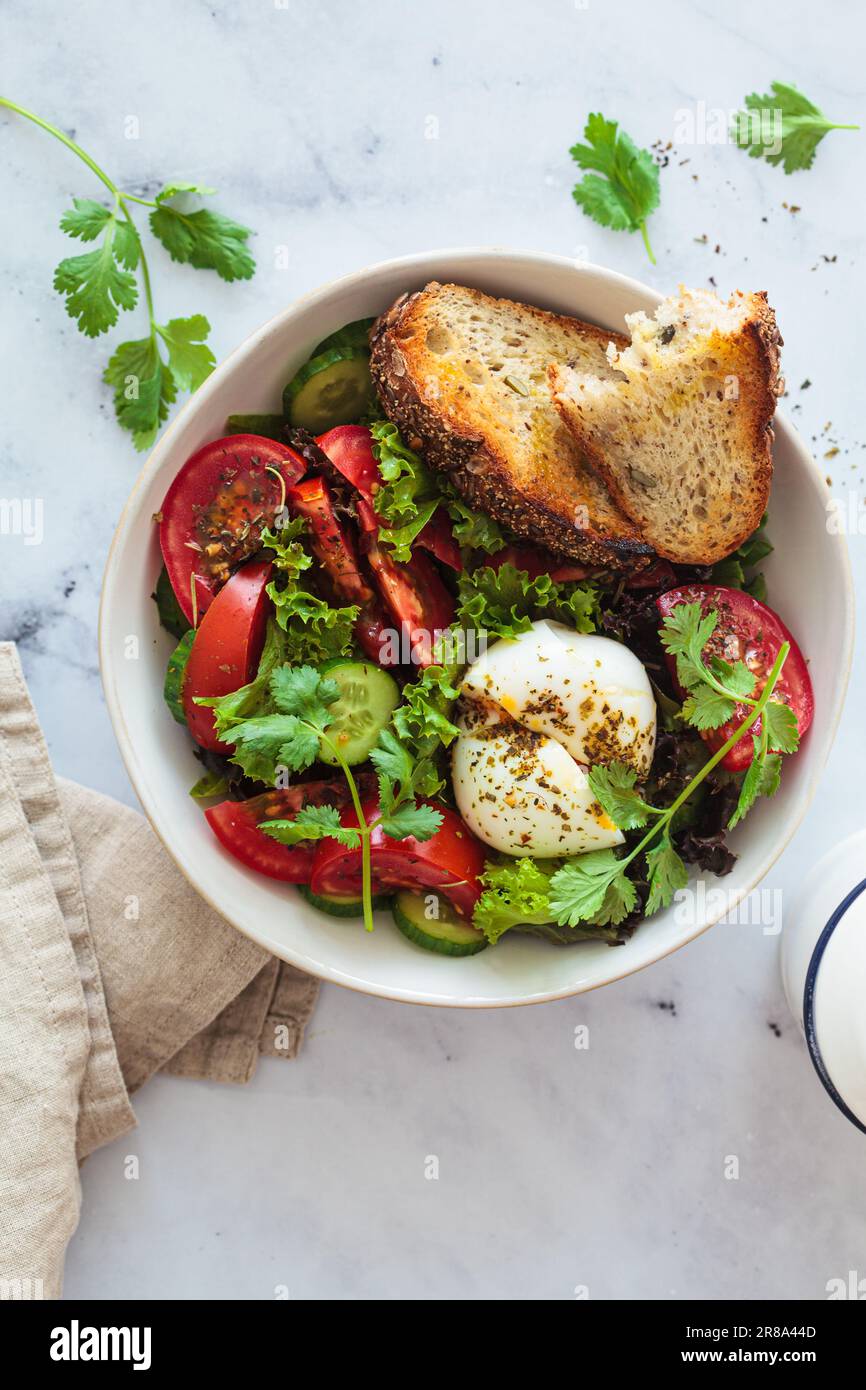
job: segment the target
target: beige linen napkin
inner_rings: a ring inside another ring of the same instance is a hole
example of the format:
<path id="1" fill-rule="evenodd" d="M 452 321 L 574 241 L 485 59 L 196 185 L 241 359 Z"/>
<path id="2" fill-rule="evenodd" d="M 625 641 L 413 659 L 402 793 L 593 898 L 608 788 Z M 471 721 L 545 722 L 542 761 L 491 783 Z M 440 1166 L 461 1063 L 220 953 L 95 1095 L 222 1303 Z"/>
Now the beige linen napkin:
<path id="1" fill-rule="evenodd" d="M 250 1080 L 259 1054 L 296 1057 L 318 992 L 318 982 L 270 956 L 214 913 L 183 878 L 141 815 L 107 797 L 54 777 L 13 643 L 0 643 L 0 1298 L 59 1296 L 64 1251 L 80 1215 L 79 1161 L 136 1124 L 128 1097 L 159 1068 L 180 1075 L 238 1082 Z"/>

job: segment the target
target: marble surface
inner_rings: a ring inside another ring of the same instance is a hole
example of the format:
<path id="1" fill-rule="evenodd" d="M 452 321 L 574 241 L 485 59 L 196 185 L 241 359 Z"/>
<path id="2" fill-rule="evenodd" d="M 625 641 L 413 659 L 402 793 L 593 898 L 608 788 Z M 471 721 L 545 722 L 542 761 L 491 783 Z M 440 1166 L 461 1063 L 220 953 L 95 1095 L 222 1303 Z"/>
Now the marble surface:
<path id="1" fill-rule="evenodd" d="M 866 459 L 861 387 L 864 227 L 852 191 L 864 185 L 862 136 L 829 136 L 812 171 L 790 178 L 726 145 L 685 143 L 681 112 L 730 108 L 774 78 L 793 80 L 838 120 L 863 120 L 863 14 L 847 4 L 655 3 L 439 1 L 435 6 L 312 0 L 186 3 L 97 0 L 55 8 L 46 27 L 42 5 L 7 0 L 0 11 L 1 90 L 66 127 L 132 192 L 174 175 L 217 185 L 220 205 L 256 229 L 257 277 L 242 287 L 175 266 L 157 248 L 152 257 L 159 314 L 208 313 L 218 357 L 301 291 L 365 263 L 429 246 L 499 244 L 585 256 L 669 290 L 679 283 L 767 289 L 786 337 L 787 409 L 821 458 L 842 506 L 859 505 Z M 397 1006 L 326 987 L 299 1062 L 266 1061 L 245 1090 L 158 1079 L 136 1099 L 139 1131 L 91 1158 L 83 1169 L 84 1216 L 68 1257 L 69 1297 L 437 1298 L 711 1297 L 824 1297 L 828 1279 L 866 1272 L 864 1142 L 822 1093 L 781 995 L 775 939 L 750 926 L 721 926 L 673 957 L 613 988 L 542 1008 L 463 1014 Z M 80 338 L 51 288 L 51 267 L 71 249 L 56 224 L 71 195 L 99 196 L 88 171 L 32 125 L 0 113 L 1 495 L 44 497 L 46 538 L 40 547 L 1 537 L 0 635 L 16 639 L 58 771 L 133 801 L 100 695 L 95 636 L 101 572 L 114 525 L 139 463 L 115 425 L 99 373 L 109 347 Z M 651 229 L 659 265 L 649 266 L 639 239 L 600 230 L 572 205 L 569 148 L 591 109 L 617 117 L 642 145 L 676 136 Z M 864 661 L 860 650 L 836 749 L 808 820 L 764 886 L 794 895 L 809 862 L 862 823 Z M 855 534 L 850 545 L 858 587 L 866 583 L 866 544 Z M 124 1179 L 126 1154 L 139 1155 L 140 1180 Z M 574 1046 L 580 1026 L 589 1026 L 589 1050 Z M 140 138 L 124 138 L 134 115 Z"/>

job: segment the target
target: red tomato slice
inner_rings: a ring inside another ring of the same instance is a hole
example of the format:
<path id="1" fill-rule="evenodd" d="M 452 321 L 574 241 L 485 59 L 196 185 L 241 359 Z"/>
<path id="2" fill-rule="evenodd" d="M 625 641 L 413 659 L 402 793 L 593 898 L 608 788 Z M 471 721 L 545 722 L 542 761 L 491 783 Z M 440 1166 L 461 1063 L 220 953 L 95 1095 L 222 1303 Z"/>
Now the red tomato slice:
<path id="1" fill-rule="evenodd" d="M 286 488 L 302 477 L 307 465 L 295 451 L 273 440 L 254 435 L 238 435 L 215 440 L 191 456 L 172 483 L 160 511 L 160 543 L 168 574 L 179 604 L 189 622 L 193 623 L 192 583 L 195 577 L 197 615 L 204 614 L 233 568 L 258 550 L 262 527 L 272 525 Z"/>
<path id="2" fill-rule="evenodd" d="M 301 808 L 309 804 L 343 806 L 349 803 L 350 796 L 347 783 L 337 781 L 322 781 L 303 784 L 283 790 L 272 790 L 244 801 L 227 800 L 206 810 L 205 815 L 212 829 L 225 848 L 236 858 L 250 868 L 269 877 L 292 883 L 308 883 L 316 846 L 311 842 L 294 846 L 283 845 L 257 828 L 265 820 L 293 818 Z"/>
<path id="3" fill-rule="evenodd" d="M 791 648 L 774 690 L 773 697 L 789 705 L 795 714 L 801 740 L 811 724 L 814 711 L 814 697 L 807 665 L 798 644 L 783 622 L 772 609 L 740 590 L 710 585 L 691 585 L 675 589 L 659 596 L 655 603 L 663 619 L 680 603 L 700 602 L 702 613 L 718 612 L 718 625 L 705 651 L 731 662 L 743 660 L 756 677 L 755 697 L 759 696 L 782 644 L 789 641 Z M 760 718 L 722 760 L 722 765 L 731 772 L 742 772 L 752 762 L 754 754 L 751 734 L 760 734 Z M 720 749 L 748 714 L 748 706 L 739 704 L 732 720 L 717 729 L 703 732 L 701 736 L 713 751 Z M 685 694 L 676 681 L 676 660 L 667 656 L 668 667 L 680 693 Z"/>
<path id="4" fill-rule="evenodd" d="M 372 438 L 370 430 L 364 426 L 350 425 L 336 427 L 317 437 L 316 443 L 334 466 L 367 500 L 371 499 L 375 489 L 381 482 L 381 476 L 372 449 Z"/>
<path id="5" fill-rule="evenodd" d="M 454 620 L 455 603 L 431 561 L 423 553 L 415 553 L 408 564 L 398 564 L 390 558 L 383 548 L 373 540 L 365 554 L 385 604 L 409 645 L 412 663 L 426 667 L 433 663 L 435 642 Z"/>
<path id="6" fill-rule="evenodd" d="M 214 716 L 210 709 L 194 703 L 195 697 L 213 697 L 230 693 L 254 678 L 261 654 L 270 602 L 265 590 L 272 569 L 271 562 L 258 562 L 238 569 L 219 591 L 202 619 L 191 648 L 184 676 L 182 695 L 183 708 L 191 735 L 203 747 L 220 752 L 230 752 L 231 748 L 218 740 L 214 731 Z"/>
<path id="7" fill-rule="evenodd" d="M 439 890 L 462 915 L 469 917 L 481 893 L 480 876 L 484 868 L 485 850 L 456 813 L 445 807 L 437 806 L 444 816 L 441 828 L 429 841 L 420 842 L 411 837 L 399 841 L 389 838 L 378 828 L 371 833 L 371 848 L 373 892 L 388 893 L 402 888 Z M 309 885 L 314 893 L 341 896 L 359 896 L 361 892 L 361 849 L 348 849 L 330 838 L 317 843 Z M 377 799 L 366 799 L 362 807 L 365 820 L 370 823 L 380 815 Z M 344 825 L 357 827 L 358 821 L 353 807 L 348 807 L 340 818 Z"/>

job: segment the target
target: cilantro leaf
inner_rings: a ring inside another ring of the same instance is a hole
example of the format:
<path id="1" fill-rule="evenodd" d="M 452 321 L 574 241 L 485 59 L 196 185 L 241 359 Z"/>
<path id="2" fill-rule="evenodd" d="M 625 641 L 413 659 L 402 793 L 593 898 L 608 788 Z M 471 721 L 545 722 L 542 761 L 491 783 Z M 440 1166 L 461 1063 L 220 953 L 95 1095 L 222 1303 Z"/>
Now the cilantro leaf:
<path id="1" fill-rule="evenodd" d="M 677 604 L 666 617 L 660 631 L 660 639 L 666 651 L 677 658 L 678 679 L 683 686 L 690 688 L 703 679 L 703 649 L 712 636 L 717 626 L 718 616 L 714 610 L 703 616 L 700 602 Z"/>
<path id="2" fill-rule="evenodd" d="M 655 814 L 655 809 L 644 801 L 635 790 L 636 772 L 624 764 L 614 763 L 607 766 L 590 767 L 588 778 L 590 788 L 606 813 L 619 829 L 624 830 L 640 828 L 645 825 L 650 815 Z"/>
<path id="3" fill-rule="evenodd" d="M 69 235 L 86 242 L 94 241 L 104 230 L 107 223 L 114 218 L 111 210 L 93 200 L 73 198 L 73 209 L 65 211 L 60 220 L 60 228 Z"/>
<path id="4" fill-rule="evenodd" d="M 327 708 L 339 698 L 340 690 L 335 680 L 321 675 L 313 666 L 292 667 L 284 664 L 273 671 L 270 680 L 270 690 L 278 711 L 283 714 L 298 716 L 323 731 L 333 719 Z"/>
<path id="5" fill-rule="evenodd" d="M 552 876 L 550 887 L 550 907 L 553 917 L 560 925 L 575 926 L 578 922 L 593 919 L 605 910 L 608 890 L 617 881 L 616 893 L 623 903 L 628 899 L 628 891 L 619 880 L 625 877 L 620 860 L 611 848 L 590 852 L 568 861 Z"/>
<path id="6" fill-rule="evenodd" d="M 167 418 L 169 405 L 176 399 L 177 390 L 173 374 L 163 361 L 153 338 L 123 342 L 116 348 L 103 373 L 103 380 L 114 388 L 114 406 L 118 424 L 131 432 L 135 446 L 140 451 L 150 448 L 156 437 L 160 425 Z"/>
<path id="7" fill-rule="evenodd" d="M 637 890 L 631 879 L 623 872 L 613 879 L 608 886 L 600 907 L 591 920 L 594 926 L 618 926 L 629 916 L 637 904 Z"/>
<path id="8" fill-rule="evenodd" d="M 425 841 L 433 837 L 441 827 L 443 819 L 442 812 L 435 808 L 424 804 L 405 804 L 381 818 L 381 827 L 385 834 L 394 839 L 402 839 L 410 836 L 419 841 Z"/>
<path id="9" fill-rule="evenodd" d="M 788 754 L 795 752 L 799 744 L 798 720 L 790 706 L 771 698 L 765 708 L 763 718 L 766 727 L 768 747 L 777 752 Z"/>
<path id="10" fill-rule="evenodd" d="M 764 773 L 764 746 L 761 738 L 753 736 L 753 758 L 747 769 L 741 785 L 737 805 L 726 827 L 731 830 L 741 821 L 752 807 L 760 794 Z"/>
<path id="11" fill-rule="evenodd" d="M 766 753 L 763 760 L 761 779 L 759 790 L 760 796 L 771 797 L 776 793 L 780 784 L 782 759 L 780 753 Z"/>
<path id="12" fill-rule="evenodd" d="M 661 907 L 670 905 L 675 892 L 688 884 L 688 869 L 673 846 L 666 831 L 656 845 L 646 850 L 646 857 L 649 874 L 649 893 L 645 909 L 645 915 L 650 916 Z"/>
<path id="13" fill-rule="evenodd" d="M 76 320 L 80 329 L 86 336 L 94 337 L 106 331 L 116 323 L 121 309 L 128 310 L 135 307 L 138 296 L 137 285 L 134 275 L 122 268 L 115 256 L 114 244 L 116 223 L 112 217 L 107 224 L 102 246 L 97 250 L 61 260 L 54 273 L 54 288 L 66 296 L 66 308 L 69 315 Z"/>
<path id="14" fill-rule="evenodd" d="M 319 734 L 296 715 L 277 714 L 255 717 L 232 726 L 227 733 L 226 740 L 234 745 L 232 760 L 250 777 L 274 785 L 279 767 L 285 767 L 294 771 L 302 771 L 316 761 L 319 751 Z"/>
<path id="15" fill-rule="evenodd" d="M 126 269 L 131 271 L 135 270 L 138 266 L 141 255 L 141 245 L 137 229 L 131 221 L 124 218 L 119 218 L 115 220 L 113 249 L 115 257 Z"/>
<path id="16" fill-rule="evenodd" d="M 650 153 L 637 147 L 616 121 L 606 120 L 599 112 L 589 115 L 584 131 L 585 144 L 574 144 L 569 153 L 581 169 L 590 170 L 573 189 L 573 198 L 587 214 L 602 225 L 617 230 L 640 231 L 650 260 L 656 263 L 647 236 L 646 220 L 659 204 L 659 170 Z"/>
<path id="17" fill-rule="evenodd" d="M 152 232 L 168 251 L 173 260 L 201 269 L 213 269 L 226 281 L 251 278 L 255 269 L 255 261 L 246 244 L 251 233 L 249 229 L 223 215 L 207 209 L 201 209 L 191 212 L 183 211 L 161 200 L 149 219 Z"/>
<path id="18" fill-rule="evenodd" d="M 201 196 L 213 195 L 217 190 L 211 186 L 189 182 L 172 181 L 166 184 L 156 195 L 156 202 L 160 204 L 182 194 L 195 194 Z"/>
<path id="19" fill-rule="evenodd" d="M 318 840 L 324 838 L 332 838 L 348 848 L 357 848 L 361 839 L 359 830 L 341 826 L 339 810 L 335 806 L 319 805 L 309 805 L 299 810 L 294 819 L 277 819 L 260 822 L 258 828 L 282 844 L 291 845 L 307 840 Z"/>
<path id="20" fill-rule="evenodd" d="M 215 356 L 205 341 L 210 331 L 210 324 L 204 315 L 198 314 L 189 317 L 170 320 L 166 325 L 156 325 L 156 331 L 165 343 L 169 354 L 169 367 L 179 388 L 193 393 L 210 374 L 216 363 Z"/>
<path id="21" fill-rule="evenodd" d="M 274 785 L 280 767 L 301 771 L 318 759 L 320 747 L 320 736 L 332 720 L 328 707 L 338 698 L 339 690 L 335 682 L 309 666 L 294 668 L 288 665 L 273 665 L 264 677 L 261 664 L 255 681 L 232 696 L 197 699 L 197 703 L 215 708 L 218 736 L 234 748 L 232 759 L 248 776 Z M 243 717 L 249 704 L 260 706 L 255 714 Z M 272 639 L 271 654 L 277 651 L 278 639 Z"/>
<path id="22" fill-rule="evenodd" d="M 709 685 L 695 685 L 684 701 L 682 707 L 682 716 L 697 729 L 705 730 L 717 728 L 732 718 L 736 709 L 736 703 L 732 698 L 722 695 Z"/>
<path id="23" fill-rule="evenodd" d="M 765 158 L 772 166 L 782 164 L 786 174 L 811 168 L 818 145 L 829 131 L 835 129 L 857 130 L 860 126 L 840 124 L 829 120 L 820 109 L 793 85 L 774 81 L 768 94 L 752 93 L 744 98 L 745 110 L 735 113 L 732 125 L 733 140 L 753 158 Z"/>
<path id="24" fill-rule="evenodd" d="M 384 814 L 390 814 L 399 803 L 412 795 L 414 766 L 412 757 L 401 741 L 387 728 L 380 733 L 377 745 L 371 750 L 370 759 L 377 771 L 379 784 L 380 805 Z"/>
<path id="25" fill-rule="evenodd" d="M 756 679 L 754 674 L 741 659 L 731 663 L 717 656 L 712 656 L 707 664 L 712 673 L 725 687 L 733 695 L 740 698 L 753 696 L 756 684 Z"/>

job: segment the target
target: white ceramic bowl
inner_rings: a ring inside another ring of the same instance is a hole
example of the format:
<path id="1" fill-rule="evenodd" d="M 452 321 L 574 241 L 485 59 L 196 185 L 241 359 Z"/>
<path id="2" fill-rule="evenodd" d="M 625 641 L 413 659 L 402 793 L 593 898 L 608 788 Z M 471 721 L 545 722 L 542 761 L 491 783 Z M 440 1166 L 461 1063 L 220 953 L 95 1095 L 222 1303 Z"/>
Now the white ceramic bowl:
<path id="1" fill-rule="evenodd" d="M 147 816 L 181 869 L 208 902 L 235 926 L 276 955 L 327 980 L 392 999 L 458 1007 L 515 1005 L 564 997 L 622 978 L 681 947 L 723 915 L 710 896 L 707 910 L 691 921 L 672 907 L 643 924 L 625 946 L 588 944 L 562 949 L 530 938 L 512 938 L 467 960 L 439 957 L 408 944 L 383 913 L 369 935 L 358 924 L 330 920 L 304 903 L 293 889 L 247 871 L 223 851 L 187 790 L 201 771 L 188 738 L 166 713 L 160 693 L 172 639 L 159 629 L 151 592 L 161 563 L 156 530 L 151 520 L 176 472 L 198 447 L 222 433 L 228 413 L 277 409 L 283 384 L 319 340 L 345 323 L 383 311 L 402 290 L 420 287 L 428 280 L 455 281 L 621 330 L 626 311 L 653 309 L 660 296 L 638 283 L 607 270 L 544 254 L 472 249 L 419 254 L 374 266 L 327 285 L 291 305 L 247 340 L 212 374 L 169 427 L 147 460 L 120 520 L 107 562 L 100 614 L 100 661 L 108 709 L 127 769 Z M 826 486 L 819 470 L 790 424 L 778 417 L 770 532 L 777 548 L 765 566 L 771 598 L 810 660 L 816 703 L 815 721 L 798 756 L 786 767 L 778 795 L 758 806 L 731 839 L 740 859 L 724 883 L 732 904 L 756 886 L 786 845 L 812 798 L 835 733 L 847 682 L 853 638 L 853 595 L 845 541 L 826 530 Z M 128 659 L 130 635 L 139 637 L 139 659 Z"/>

